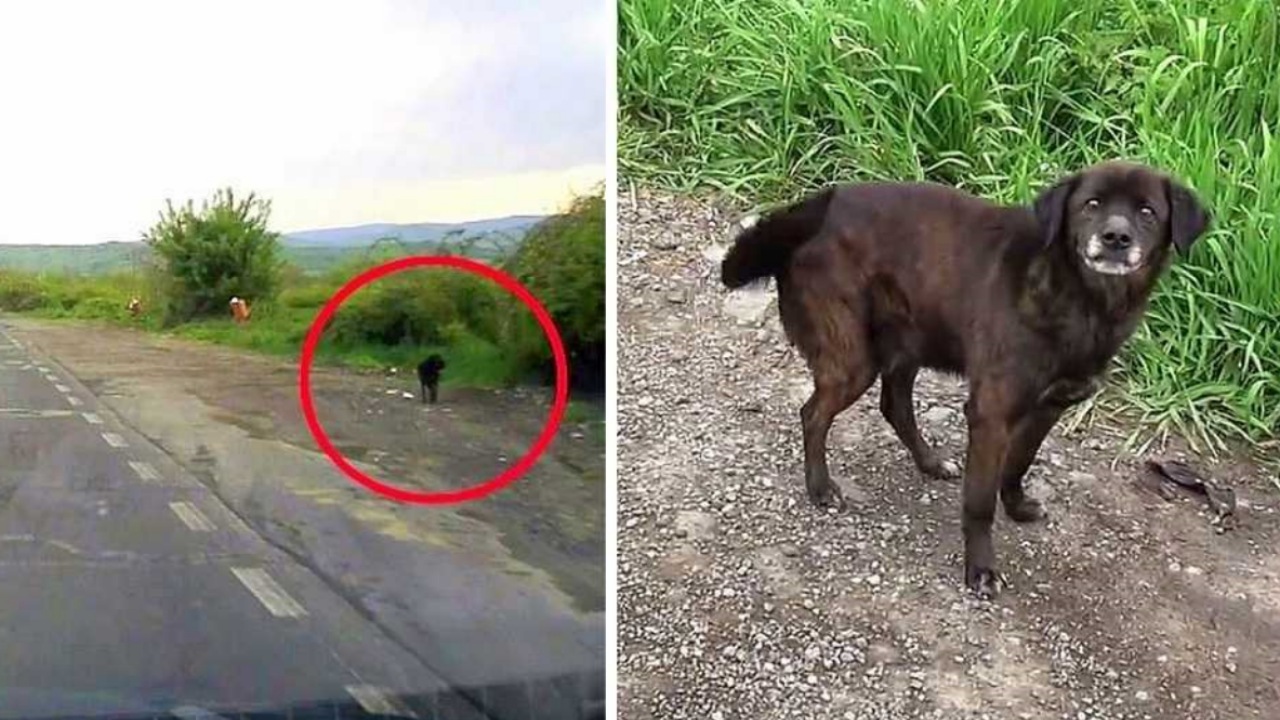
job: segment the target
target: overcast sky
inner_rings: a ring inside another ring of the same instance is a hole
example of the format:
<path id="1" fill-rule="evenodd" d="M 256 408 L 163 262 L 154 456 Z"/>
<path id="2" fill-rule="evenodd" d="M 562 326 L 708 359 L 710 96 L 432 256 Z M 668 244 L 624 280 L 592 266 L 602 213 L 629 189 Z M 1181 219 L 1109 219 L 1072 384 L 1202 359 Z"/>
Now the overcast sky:
<path id="1" fill-rule="evenodd" d="M 222 185 L 257 192 L 273 201 L 273 227 L 281 231 L 372 222 L 449 221 L 556 210 L 572 194 L 604 179 L 605 63 L 613 59 L 613 40 L 607 36 L 606 3 L 599 0 L 455 0 L 349 0 L 86 0 L 5 2 L 0 3 L 0 243 L 83 243 L 136 239 L 156 218 L 166 198 L 202 200 Z"/>

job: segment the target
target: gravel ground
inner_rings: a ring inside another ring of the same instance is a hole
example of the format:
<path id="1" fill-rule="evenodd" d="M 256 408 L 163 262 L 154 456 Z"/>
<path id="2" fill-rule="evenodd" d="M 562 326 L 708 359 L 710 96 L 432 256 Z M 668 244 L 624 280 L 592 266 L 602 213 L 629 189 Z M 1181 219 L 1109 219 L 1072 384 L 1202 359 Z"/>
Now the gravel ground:
<path id="1" fill-rule="evenodd" d="M 1261 471 L 1245 462 L 1214 463 L 1170 447 L 1161 452 L 1187 460 L 1235 488 L 1241 505 L 1236 529 L 1217 533 L 1199 497 L 1166 499 L 1141 480 L 1141 460 L 1122 450 L 1123 428 L 1088 427 L 1068 436 L 1061 425 L 1045 443 L 1027 484 L 1051 514 L 1049 523 L 1025 528 L 997 519 L 997 553 L 1011 586 L 993 604 L 974 600 L 962 589 L 958 483 L 921 477 L 881 416 L 875 388 L 836 421 L 830 445 L 832 473 L 851 504 L 845 513 L 818 511 L 804 500 L 798 409 L 811 390 L 806 368 L 781 334 L 771 289 L 727 293 L 718 284 L 718 260 L 734 233 L 736 213 L 706 203 L 637 191 L 619 200 L 619 716 L 627 719 L 732 718 L 1280 718 L 1280 496 Z M 962 459 L 964 382 L 923 373 L 915 395 L 922 430 L 951 457 Z"/>

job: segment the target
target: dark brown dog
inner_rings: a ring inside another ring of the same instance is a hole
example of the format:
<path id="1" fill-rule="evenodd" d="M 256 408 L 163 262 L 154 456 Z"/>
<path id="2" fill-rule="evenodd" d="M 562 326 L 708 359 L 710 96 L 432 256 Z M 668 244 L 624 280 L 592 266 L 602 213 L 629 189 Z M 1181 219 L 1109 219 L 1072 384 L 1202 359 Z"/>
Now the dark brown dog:
<path id="1" fill-rule="evenodd" d="M 969 434 L 962 494 L 966 584 L 984 598 L 1000 591 L 991 536 L 997 494 L 1014 522 L 1031 522 L 1045 516 L 1039 503 L 1023 493 L 1023 477 L 1045 436 L 1066 409 L 1092 395 L 1106 366 L 1140 321 L 1154 284 L 1169 260 L 1171 246 L 1185 252 L 1207 230 L 1211 218 L 1190 190 L 1149 168 L 1125 163 L 1105 163 L 1067 178 L 1040 194 L 1032 207 L 1003 207 L 941 185 L 880 183 L 833 187 L 767 216 L 741 234 L 722 263 L 722 281 L 732 289 L 769 276 L 777 278 L 780 313 L 788 338 L 805 356 L 814 380 L 815 391 L 801 409 L 807 493 L 816 505 L 841 507 L 845 504 L 827 469 L 826 440 L 833 419 L 882 376 L 881 410 L 921 471 L 938 477 L 957 473 L 922 438 L 915 421 L 912 398 L 915 375 L 922 366 L 967 376 L 970 387 L 965 409 Z"/>

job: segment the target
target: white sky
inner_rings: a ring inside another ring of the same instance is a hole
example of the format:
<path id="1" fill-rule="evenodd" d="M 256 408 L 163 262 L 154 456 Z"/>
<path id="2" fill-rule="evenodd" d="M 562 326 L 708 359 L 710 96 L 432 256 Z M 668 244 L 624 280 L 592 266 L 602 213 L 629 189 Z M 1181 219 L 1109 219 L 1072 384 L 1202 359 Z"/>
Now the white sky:
<path id="1" fill-rule="evenodd" d="M 83 243 L 136 239 L 156 219 L 165 199 L 201 201 L 222 185 L 272 199 L 274 228 L 281 231 L 372 222 L 450 221 L 558 210 L 573 192 L 587 189 L 604 178 L 605 63 L 613 60 L 613 38 L 607 37 L 606 4 L 599 0 L 503 1 L 361 0 L 83 0 L 75 2 L 4 0 L 0 5 L 0 243 Z"/>

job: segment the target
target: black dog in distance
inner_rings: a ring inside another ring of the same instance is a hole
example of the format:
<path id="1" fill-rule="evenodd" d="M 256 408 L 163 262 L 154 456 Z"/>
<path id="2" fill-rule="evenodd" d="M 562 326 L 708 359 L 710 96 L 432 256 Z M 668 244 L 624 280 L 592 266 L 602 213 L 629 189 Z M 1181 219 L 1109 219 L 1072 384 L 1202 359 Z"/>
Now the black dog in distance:
<path id="1" fill-rule="evenodd" d="M 438 354 L 432 354 L 418 365 L 417 372 L 422 391 L 422 400 L 424 404 L 428 401 L 428 394 L 431 403 L 436 403 L 440 375 L 445 366 L 443 358 Z"/>

